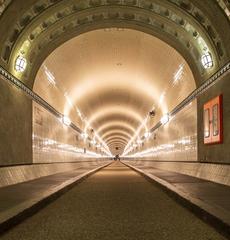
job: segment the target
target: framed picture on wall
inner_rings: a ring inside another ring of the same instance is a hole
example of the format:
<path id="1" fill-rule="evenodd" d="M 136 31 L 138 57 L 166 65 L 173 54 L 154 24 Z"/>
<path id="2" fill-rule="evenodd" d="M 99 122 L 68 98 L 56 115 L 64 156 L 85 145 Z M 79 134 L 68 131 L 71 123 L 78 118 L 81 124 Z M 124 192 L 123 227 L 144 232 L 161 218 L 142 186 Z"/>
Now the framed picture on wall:
<path id="1" fill-rule="evenodd" d="M 215 144 L 222 143 L 223 141 L 223 97 L 224 96 L 220 95 L 204 104 L 203 114 L 204 122 L 203 126 L 204 132 L 204 144 Z"/>

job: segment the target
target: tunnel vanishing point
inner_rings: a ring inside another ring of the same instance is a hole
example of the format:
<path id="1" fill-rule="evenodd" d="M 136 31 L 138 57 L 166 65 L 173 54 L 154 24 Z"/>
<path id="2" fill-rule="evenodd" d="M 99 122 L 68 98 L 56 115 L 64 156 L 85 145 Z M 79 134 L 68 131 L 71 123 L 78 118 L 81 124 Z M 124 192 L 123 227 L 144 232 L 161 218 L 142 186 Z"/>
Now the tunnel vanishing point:
<path id="1" fill-rule="evenodd" d="M 0 0 L 0 239 L 21 240 L 38 239 L 47 240 L 65 239 L 98 240 L 223 240 L 230 239 L 230 0 Z"/>

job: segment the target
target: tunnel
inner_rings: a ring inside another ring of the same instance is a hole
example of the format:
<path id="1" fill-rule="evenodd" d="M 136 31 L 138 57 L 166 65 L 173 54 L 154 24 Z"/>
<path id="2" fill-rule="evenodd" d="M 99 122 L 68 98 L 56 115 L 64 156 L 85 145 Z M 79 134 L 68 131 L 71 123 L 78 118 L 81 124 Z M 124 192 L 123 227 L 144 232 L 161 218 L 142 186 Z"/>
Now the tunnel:
<path id="1" fill-rule="evenodd" d="M 230 239 L 230 29 L 230 0 L 25 0 L 0 0 L 0 239 L 7 240 L 53 239 L 112 240 L 219 240 Z"/>

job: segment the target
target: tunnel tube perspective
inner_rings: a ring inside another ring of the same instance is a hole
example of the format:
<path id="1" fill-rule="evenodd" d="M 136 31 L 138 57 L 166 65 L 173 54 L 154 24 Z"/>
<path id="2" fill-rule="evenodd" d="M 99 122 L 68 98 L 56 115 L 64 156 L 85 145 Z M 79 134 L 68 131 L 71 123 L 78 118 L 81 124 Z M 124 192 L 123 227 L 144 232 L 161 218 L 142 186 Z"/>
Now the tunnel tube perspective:
<path id="1" fill-rule="evenodd" d="M 0 238 L 11 239 L 56 239 L 153 239 L 230 239 L 230 41 L 230 2 L 226 0 L 66 0 L 0 0 L 0 211 Z M 60 215 L 53 216 L 53 212 L 58 209 L 66 201 L 66 209 L 60 210 Z M 46 227 L 39 218 L 52 214 Z M 70 207 L 72 200 L 80 198 L 83 203 Z M 26 230 L 40 222 L 33 234 Z M 84 215 L 95 215 L 94 207 L 101 213 L 91 219 Z M 168 217 L 180 226 L 169 226 Z M 144 208 L 145 204 L 149 208 L 140 213 L 134 208 Z M 119 228 L 129 221 L 127 230 Z M 99 221 L 105 221 L 108 227 L 100 226 Z M 73 217 L 73 213 L 82 215 L 82 219 Z M 65 223 L 63 229 L 59 226 L 62 218 Z M 170 214 L 162 210 L 164 203 Z M 143 204 L 138 201 L 143 194 Z M 100 211 L 97 205 L 105 206 Z M 154 208 L 159 204 L 159 212 Z M 53 227 L 49 221 L 55 222 Z M 199 228 L 196 233 L 189 234 Z M 54 227 L 59 228 L 55 233 Z M 147 182 L 145 177 L 153 183 Z"/>

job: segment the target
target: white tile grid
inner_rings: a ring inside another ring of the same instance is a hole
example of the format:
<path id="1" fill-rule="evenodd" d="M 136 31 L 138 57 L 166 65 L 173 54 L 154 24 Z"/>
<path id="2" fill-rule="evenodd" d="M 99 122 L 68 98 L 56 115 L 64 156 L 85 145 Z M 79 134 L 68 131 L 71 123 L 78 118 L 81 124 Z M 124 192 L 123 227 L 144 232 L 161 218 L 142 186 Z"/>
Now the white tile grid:
<path id="1" fill-rule="evenodd" d="M 84 147 L 88 148 L 88 144 L 84 142 L 79 134 L 69 127 L 65 126 L 56 118 L 52 114 L 48 112 L 37 104 L 38 103 L 33 103 L 33 163 L 42 163 L 65 162 L 72 162 L 81 160 L 86 159 L 93 156 L 84 153 Z M 88 150 L 92 151 L 94 150 L 92 147 Z"/>
<path id="2" fill-rule="evenodd" d="M 189 105 L 175 116 L 169 123 L 164 126 L 160 127 L 156 132 L 152 134 L 151 138 L 146 142 L 143 148 L 138 150 L 141 152 L 151 149 L 152 151 L 146 154 L 142 155 L 142 159 L 149 159 L 163 161 L 197 161 L 197 104 L 195 100 L 191 105 Z"/>

